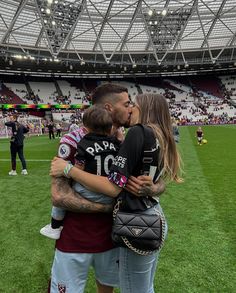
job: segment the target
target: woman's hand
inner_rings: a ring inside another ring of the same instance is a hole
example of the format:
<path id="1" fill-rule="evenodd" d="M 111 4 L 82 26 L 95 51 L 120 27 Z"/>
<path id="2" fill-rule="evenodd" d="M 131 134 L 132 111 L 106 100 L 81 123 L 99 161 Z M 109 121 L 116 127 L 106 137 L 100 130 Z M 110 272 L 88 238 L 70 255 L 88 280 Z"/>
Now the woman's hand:
<path id="1" fill-rule="evenodd" d="M 150 176 L 146 176 L 142 175 L 138 177 L 137 178 L 133 176 L 130 176 L 126 185 L 125 189 L 132 193 L 133 194 L 137 196 L 143 196 L 143 192 L 142 191 L 146 188 L 144 187 L 149 188 L 153 185 L 152 179 Z"/>
<path id="2" fill-rule="evenodd" d="M 142 175 L 137 177 L 131 176 L 130 177 L 126 185 L 125 189 L 127 190 L 136 196 L 151 196 L 149 197 L 159 196 L 165 191 L 165 187 L 166 187 L 164 180 L 160 178 L 156 183 L 153 183 L 151 176 L 147 176 Z"/>
<path id="3" fill-rule="evenodd" d="M 52 176 L 58 177 L 65 176 L 64 171 L 65 167 L 67 166 L 68 162 L 60 158 L 56 157 L 53 157 L 55 158 L 51 161 L 51 165 L 50 174 Z"/>

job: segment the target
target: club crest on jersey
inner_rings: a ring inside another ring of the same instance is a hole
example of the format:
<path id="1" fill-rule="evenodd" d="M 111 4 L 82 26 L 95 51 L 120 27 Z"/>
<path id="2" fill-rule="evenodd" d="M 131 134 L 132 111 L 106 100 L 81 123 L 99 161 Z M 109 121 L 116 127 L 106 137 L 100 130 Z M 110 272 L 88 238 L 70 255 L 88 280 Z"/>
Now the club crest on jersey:
<path id="1" fill-rule="evenodd" d="M 58 152 L 58 156 L 61 158 L 68 158 L 70 154 L 70 146 L 69 146 L 66 144 L 61 144 L 59 147 Z"/>
<path id="2" fill-rule="evenodd" d="M 58 283 L 58 292 L 61 293 L 66 293 L 66 286 L 64 284 L 60 283 Z"/>

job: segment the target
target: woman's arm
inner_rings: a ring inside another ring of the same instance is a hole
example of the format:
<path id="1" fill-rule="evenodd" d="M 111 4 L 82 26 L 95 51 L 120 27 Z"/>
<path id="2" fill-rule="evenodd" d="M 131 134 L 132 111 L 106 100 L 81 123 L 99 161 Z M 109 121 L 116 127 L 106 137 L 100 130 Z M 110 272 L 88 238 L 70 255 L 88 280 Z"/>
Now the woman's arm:
<path id="1" fill-rule="evenodd" d="M 71 166 L 71 168 L 68 174 L 70 178 L 71 178 L 77 182 L 85 186 L 90 190 L 95 192 L 99 192 L 111 197 L 115 197 L 119 194 L 122 189 L 116 185 L 110 182 L 107 177 L 100 176 L 89 173 L 74 167 L 75 166 Z M 51 165 L 50 175 L 53 176 L 58 177 L 65 176 L 64 171 L 64 169 L 68 166 L 68 162 L 67 162 L 62 159 L 55 157 L 52 162 Z"/>

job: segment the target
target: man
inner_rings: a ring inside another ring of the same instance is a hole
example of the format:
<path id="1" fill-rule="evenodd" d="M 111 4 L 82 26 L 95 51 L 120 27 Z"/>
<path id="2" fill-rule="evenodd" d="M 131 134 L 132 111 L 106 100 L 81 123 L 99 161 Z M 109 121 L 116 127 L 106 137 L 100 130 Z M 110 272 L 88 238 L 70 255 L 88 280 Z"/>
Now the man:
<path id="1" fill-rule="evenodd" d="M 11 176 L 17 175 L 16 168 L 16 155 L 18 154 L 20 160 L 22 165 L 22 170 L 21 174 L 23 175 L 27 175 L 28 173 L 26 167 L 26 162 L 24 156 L 23 150 L 24 144 L 24 134 L 28 132 L 29 132 L 29 130 L 28 126 L 26 127 L 18 122 L 17 119 L 17 115 L 12 115 L 8 118 L 11 120 L 5 123 L 6 127 L 11 127 L 12 131 L 12 135 L 10 140 L 10 144 L 11 160 L 12 169 L 9 173 L 10 177 Z"/>
<path id="2" fill-rule="evenodd" d="M 52 178 L 52 194 L 53 204 L 68 210 L 65 217 L 61 238 L 57 240 L 55 256 L 52 270 L 51 293 L 59 292 L 59 288 L 65 290 L 61 292 L 72 292 L 80 293 L 84 292 L 89 267 L 93 266 L 95 273 L 98 293 L 113 293 L 113 287 L 118 285 L 118 266 L 117 268 L 118 252 L 111 241 L 112 217 L 112 206 L 89 202 L 85 199 L 81 197 L 75 196 L 75 193 L 65 181 L 65 179 L 59 178 L 60 179 Z M 113 122 L 113 134 L 121 138 L 120 126 L 129 127 L 132 110 L 132 104 L 128 96 L 128 92 L 127 88 L 117 85 L 108 83 L 97 87 L 92 95 L 92 103 L 101 105 L 110 112 Z M 73 132 L 66 135 L 61 139 L 58 155 L 64 159 L 70 160 L 74 159 L 74 155 L 76 151 L 76 144 L 84 134 L 85 130 L 81 127 L 80 131 Z M 136 193 L 143 181 L 139 179 L 135 179 L 127 186 Z"/>
<path id="3" fill-rule="evenodd" d="M 202 143 L 202 142 L 204 134 L 202 128 L 199 126 L 196 132 L 197 142 L 198 140 L 198 145 L 200 145 L 201 147 Z"/>
<path id="4" fill-rule="evenodd" d="M 55 139 L 54 130 L 54 124 L 52 120 L 51 120 L 47 126 L 49 131 L 49 137 L 50 141 L 52 138 Z"/>

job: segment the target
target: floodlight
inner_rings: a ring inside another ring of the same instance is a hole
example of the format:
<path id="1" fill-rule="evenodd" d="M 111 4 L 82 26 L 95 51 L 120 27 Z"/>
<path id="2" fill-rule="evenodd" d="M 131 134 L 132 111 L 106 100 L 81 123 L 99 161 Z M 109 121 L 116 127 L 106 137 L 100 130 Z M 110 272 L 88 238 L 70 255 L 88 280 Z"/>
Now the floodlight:
<path id="1" fill-rule="evenodd" d="M 167 14 L 167 10 L 165 9 L 164 8 L 161 14 L 164 16 Z"/>

